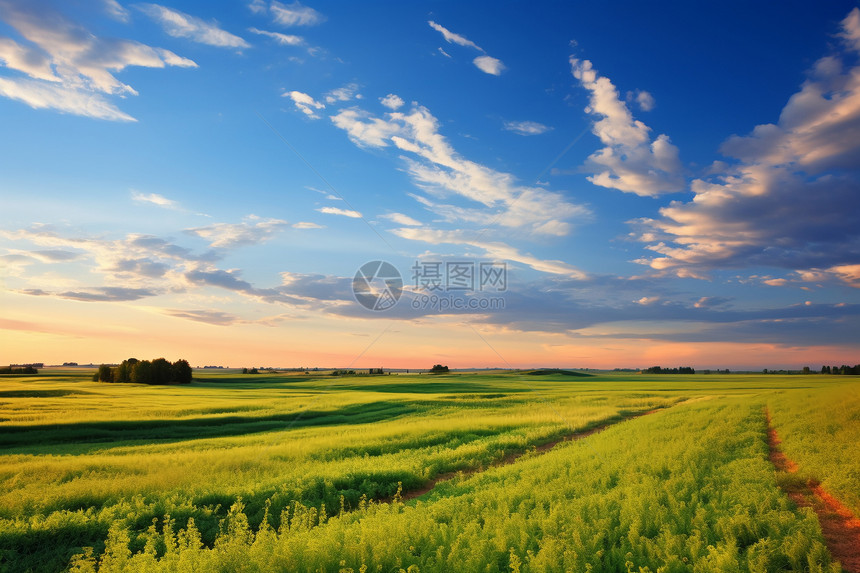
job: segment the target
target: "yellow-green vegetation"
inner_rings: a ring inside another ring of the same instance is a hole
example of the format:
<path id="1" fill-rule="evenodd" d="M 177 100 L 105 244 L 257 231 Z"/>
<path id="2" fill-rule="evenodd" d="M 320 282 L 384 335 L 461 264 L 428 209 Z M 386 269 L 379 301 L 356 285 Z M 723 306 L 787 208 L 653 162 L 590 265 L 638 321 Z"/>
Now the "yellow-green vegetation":
<path id="1" fill-rule="evenodd" d="M 782 441 L 781 447 L 787 457 L 796 463 L 801 478 L 818 480 L 825 488 L 853 511 L 855 515 L 860 515 L 860 380 L 822 376 L 831 382 L 832 387 L 825 389 L 807 388 L 783 392 L 775 395 L 768 400 L 772 422 Z"/>
<path id="2" fill-rule="evenodd" d="M 796 510 L 775 485 L 764 439 L 763 405 L 800 385 L 825 397 L 827 377 L 607 375 L 582 378 L 559 373 L 341 377 L 276 374 L 196 373 L 192 385 L 159 387 L 91 382 L 87 373 L 51 372 L 37 376 L 0 379 L 0 569 L 46 571 L 99 566 L 101 570 L 362 570 L 478 570 L 618 570 L 667 567 L 666 571 L 744 570 L 826 570 L 830 563 L 813 514 Z M 618 422 L 604 432 L 439 486 L 419 501 L 378 504 L 371 500 L 398 500 L 397 491 L 419 489 L 439 474 L 486 469 L 516 453 L 592 427 Z M 624 421 L 629 415 L 655 409 L 654 415 Z"/>

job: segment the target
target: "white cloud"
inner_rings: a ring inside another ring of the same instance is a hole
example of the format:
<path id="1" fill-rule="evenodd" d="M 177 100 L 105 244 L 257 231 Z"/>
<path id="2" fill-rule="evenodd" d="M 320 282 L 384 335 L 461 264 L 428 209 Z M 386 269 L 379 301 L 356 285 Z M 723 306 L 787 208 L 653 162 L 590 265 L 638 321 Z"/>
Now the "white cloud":
<path id="1" fill-rule="evenodd" d="M 301 36 L 283 34 L 282 33 L 263 30 L 253 27 L 252 27 L 247 30 L 255 34 L 266 36 L 275 40 L 278 44 L 287 46 L 296 46 L 304 44 L 304 40 Z"/>
<path id="2" fill-rule="evenodd" d="M 634 302 L 640 305 L 647 306 L 654 304 L 660 300 L 660 296 L 652 296 L 650 297 L 644 296 Z"/>
<path id="3" fill-rule="evenodd" d="M 496 75 L 496 76 L 500 75 L 505 68 L 504 64 L 499 59 L 486 55 L 476 57 L 473 61 L 474 65 L 487 74 Z"/>
<path id="4" fill-rule="evenodd" d="M 392 110 L 396 110 L 404 105 L 404 100 L 398 96 L 394 94 L 388 94 L 387 96 L 380 98 L 380 102 L 386 107 Z"/>
<path id="5" fill-rule="evenodd" d="M 344 209 L 333 207 L 324 207 L 317 209 L 317 211 L 325 214 L 329 214 L 345 216 L 351 218 L 362 218 L 362 214 L 357 211 Z"/>
<path id="6" fill-rule="evenodd" d="M 537 135 L 545 133 L 551 130 L 552 128 L 540 123 L 532 121 L 505 121 L 504 124 L 505 129 L 524 136 L 533 135 Z"/>
<path id="7" fill-rule="evenodd" d="M 179 207 L 179 204 L 175 201 L 155 193 L 146 194 L 133 190 L 131 192 L 132 200 L 141 203 L 149 203 L 161 207 L 175 209 Z"/>
<path id="8" fill-rule="evenodd" d="M 346 131 L 350 139 L 359 146 L 383 147 L 387 145 L 393 135 L 399 132 L 401 128 L 397 125 L 375 117 L 365 111 L 355 108 L 348 108 L 331 117 L 332 122 L 338 127 Z"/>
<path id="9" fill-rule="evenodd" d="M 521 252 L 515 248 L 503 242 L 485 241 L 470 237 L 461 231 L 450 231 L 426 228 L 427 227 L 417 228 L 411 227 L 392 230 L 395 235 L 408 239 L 425 242 L 433 245 L 444 243 L 451 244 L 468 245 L 483 250 L 488 258 L 522 263 L 538 271 L 582 280 L 588 278 L 587 274 L 573 266 L 562 261 L 541 259 L 530 254 Z"/>
<path id="10" fill-rule="evenodd" d="M 32 78 L 54 82 L 61 81 L 59 77 L 55 74 L 51 64 L 51 60 L 45 53 L 35 49 L 21 45 L 9 38 L 0 38 L 0 61 L 8 68 L 23 72 Z"/>
<path id="11" fill-rule="evenodd" d="M 326 227 L 316 223 L 310 222 L 297 222 L 291 226 L 296 229 L 321 229 Z"/>
<path id="12" fill-rule="evenodd" d="M 0 78 L 0 96 L 20 101 L 35 109 L 53 109 L 57 111 L 98 119 L 117 121 L 137 121 L 133 117 L 123 112 L 100 95 L 60 85 L 25 79 L 12 79 Z"/>
<path id="13" fill-rule="evenodd" d="M 297 1 L 287 5 L 273 0 L 270 7 L 271 13 L 276 23 L 285 26 L 310 26 L 319 24 L 325 21 L 326 17 L 312 8 L 304 5 Z"/>
<path id="14" fill-rule="evenodd" d="M 263 219 L 252 215 L 245 218 L 243 222 L 238 224 L 224 223 L 218 223 L 204 227 L 187 229 L 186 233 L 206 239 L 211 240 L 210 246 L 214 248 L 223 248 L 227 249 L 242 246 L 258 244 L 268 240 L 289 224 L 285 221 L 278 219 Z"/>
<path id="15" fill-rule="evenodd" d="M 656 105 L 656 101 L 653 96 L 649 92 L 642 90 L 637 90 L 634 92 L 629 90 L 626 95 L 627 102 L 635 102 L 642 111 L 652 111 Z"/>
<path id="16" fill-rule="evenodd" d="M 260 15 L 262 14 L 266 14 L 268 10 L 265 0 L 252 0 L 248 6 L 249 9 L 252 13 Z"/>
<path id="17" fill-rule="evenodd" d="M 169 8 L 156 4 L 138 4 L 138 8 L 154 20 L 162 25 L 166 33 L 173 37 L 184 38 L 200 43 L 217 47 L 238 48 L 247 48 L 251 46 L 245 40 L 220 28 L 216 21 L 208 22 L 200 18 Z"/>
<path id="18" fill-rule="evenodd" d="M 424 107 L 416 105 L 408 112 L 389 112 L 384 119 L 357 108 L 346 109 L 331 118 L 336 126 L 344 130 L 357 145 L 382 148 L 393 145 L 405 153 L 406 170 L 416 184 L 437 200 L 422 196 L 415 196 L 424 205 L 450 222 L 466 221 L 486 226 L 498 224 L 510 228 L 522 228 L 536 234 L 563 235 L 569 232 L 571 225 L 564 220 L 571 217 L 586 215 L 589 211 L 581 206 L 571 204 L 562 195 L 537 187 L 528 187 L 517 184 L 513 175 L 496 171 L 461 157 L 439 132 L 438 120 Z M 442 204 L 441 199 L 458 197 L 470 201 L 469 205 Z"/>
<path id="19" fill-rule="evenodd" d="M 3 10 L 4 20 L 32 45 L 24 45 L 10 39 L 0 39 L 0 58 L 7 67 L 26 73 L 30 78 L 1 78 L 0 95 L 21 101 L 36 109 L 51 109 L 88 117 L 118 121 L 135 121 L 130 116 L 105 99 L 102 94 L 115 95 L 138 95 L 132 87 L 119 81 L 114 75 L 131 66 L 162 68 L 167 66 L 196 67 L 194 62 L 167 50 L 152 47 L 130 40 L 99 38 L 86 29 L 44 6 L 10 0 L 1 0 L 0 5 Z"/>
<path id="20" fill-rule="evenodd" d="M 393 212 L 395 213 L 383 214 L 378 217 L 389 220 L 399 225 L 410 226 L 418 226 L 422 225 L 422 223 L 407 215 L 401 213 Z"/>
<path id="21" fill-rule="evenodd" d="M 444 38 L 448 43 L 452 43 L 466 47 L 471 47 L 483 52 L 484 50 L 474 43 L 463 36 L 452 32 L 432 20 L 428 22 L 429 26 L 442 34 Z"/>
<path id="22" fill-rule="evenodd" d="M 103 2 L 105 11 L 112 17 L 117 20 L 126 23 L 130 21 L 130 13 L 115 0 L 102 0 Z"/>
<path id="23" fill-rule="evenodd" d="M 351 83 L 333 90 L 324 95 L 327 104 L 334 104 L 338 102 L 342 102 L 349 101 L 353 99 L 362 99 L 362 95 L 357 93 L 359 89 L 358 83 Z"/>
<path id="24" fill-rule="evenodd" d="M 442 34 L 444 39 L 449 43 L 475 49 L 483 54 L 473 59 L 473 63 L 476 67 L 485 73 L 498 76 L 504 71 L 505 67 L 501 60 L 490 56 L 486 54 L 485 50 L 470 40 L 461 35 L 454 33 L 442 26 L 431 20 L 428 23 L 430 27 Z M 451 56 L 440 47 L 439 52 L 450 59 Z"/>
<path id="25" fill-rule="evenodd" d="M 286 97 L 291 98 L 297 108 L 309 117 L 313 119 L 319 119 L 320 116 L 316 114 L 314 110 L 325 109 L 325 104 L 316 101 L 314 98 L 307 94 L 297 91 L 291 91 L 283 94 L 282 97 Z"/>
<path id="26" fill-rule="evenodd" d="M 620 98 L 616 88 L 608 78 L 600 76 L 589 61 L 570 57 L 573 76 L 592 94 L 586 112 L 601 117 L 593 126 L 593 132 L 606 147 L 590 155 L 587 167 L 595 173 L 587 179 L 596 185 L 644 196 L 652 196 L 682 190 L 684 182 L 677 149 L 666 135 L 660 135 L 652 141 L 650 135 L 650 128 L 640 121 L 634 119 L 626 104 Z"/>
<path id="27" fill-rule="evenodd" d="M 674 202 L 660 210 L 660 219 L 641 219 L 638 238 L 659 256 L 640 260 L 653 268 L 681 273 L 694 269 L 741 268 L 756 265 L 796 270 L 802 280 L 829 277 L 852 284 L 851 269 L 860 258 L 860 74 L 860 64 L 845 69 L 845 62 L 855 62 L 860 46 L 854 39 L 860 36 L 860 11 L 856 7 L 842 22 L 843 51 L 817 60 L 798 92 L 792 95 L 780 114 L 778 124 L 757 125 L 747 136 L 730 136 L 720 150 L 737 161 L 718 164 L 707 179 L 695 179 L 690 187 L 695 195 L 691 202 Z M 780 284 L 781 279 L 774 279 L 767 284 Z"/>

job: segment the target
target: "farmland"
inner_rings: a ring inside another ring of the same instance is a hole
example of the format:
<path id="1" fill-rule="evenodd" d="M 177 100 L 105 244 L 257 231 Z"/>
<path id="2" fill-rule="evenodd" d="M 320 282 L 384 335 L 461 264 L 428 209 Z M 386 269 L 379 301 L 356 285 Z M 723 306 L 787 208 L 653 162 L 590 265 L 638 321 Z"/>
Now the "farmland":
<path id="1" fill-rule="evenodd" d="M 799 506 L 785 493 L 769 459 L 766 412 L 782 437 L 782 448 L 804 477 L 814 478 L 851 510 L 860 510 L 860 418 L 860 393 L 850 378 L 833 376 L 604 374 L 586 377 L 549 373 L 502 373 L 333 377 L 324 375 L 197 373 L 192 384 L 172 387 L 98 383 L 75 371 L 49 371 L 38 376 L 3 377 L 0 388 L 0 571 L 81 571 L 456 571 L 839 571 L 813 511 Z"/>

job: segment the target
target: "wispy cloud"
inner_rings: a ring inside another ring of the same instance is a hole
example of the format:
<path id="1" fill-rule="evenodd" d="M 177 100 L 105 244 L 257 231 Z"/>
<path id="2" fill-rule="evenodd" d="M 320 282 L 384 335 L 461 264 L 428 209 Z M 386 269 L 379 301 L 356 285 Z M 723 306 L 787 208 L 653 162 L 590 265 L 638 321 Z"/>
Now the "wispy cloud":
<path id="1" fill-rule="evenodd" d="M 195 42 L 218 47 L 233 48 L 249 48 L 250 44 L 242 38 L 222 29 L 215 20 L 208 22 L 202 19 L 177 10 L 156 4 L 139 4 L 135 6 L 161 25 L 167 34 L 174 37 L 190 39 Z"/>
<path id="2" fill-rule="evenodd" d="M 312 119 L 318 119 L 321 117 L 314 111 L 317 110 L 325 109 L 325 104 L 317 101 L 311 96 L 305 93 L 297 91 L 290 91 L 282 94 L 282 97 L 287 97 L 293 101 L 297 109 Z"/>
<path id="3" fill-rule="evenodd" d="M 476 238 L 476 234 L 469 234 L 462 231 L 441 230 L 424 227 L 418 228 L 411 227 L 395 229 L 391 231 L 396 235 L 407 239 L 424 242 L 430 244 L 447 244 L 468 245 L 483 250 L 486 256 L 492 259 L 519 262 L 541 272 L 582 280 L 587 278 L 587 274 L 575 267 L 562 261 L 542 259 L 527 253 L 523 253 L 517 249 L 503 242 L 497 241 L 488 241 Z"/>
<path id="4" fill-rule="evenodd" d="M 255 34 L 265 36 L 275 40 L 278 44 L 286 46 L 298 46 L 304 44 L 304 40 L 301 36 L 291 35 L 270 31 L 262 30 L 252 26 L 248 31 Z"/>
<path id="5" fill-rule="evenodd" d="M 139 203 L 147 203 L 166 208 L 173 209 L 179 209 L 179 204 L 175 201 L 167 198 L 161 195 L 154 193 L 146 194 L 132 189 L 131 194 L 132 200 Z"/>
<path id="6" fill-rule="evenodd" d="M 306 6 L 297 1 L 290 4 L 283 4 L 273 0 L 270 5 L 270 11 L 275 22 L 281 25 L 289 27 L 296 26 L 308 26 L 317 25 L 325 21 L 325 16 L 311 7 Z"/>
<path id="7" fill-rule="evenodd" d="M 75 291 L 51 292 L 47 292 L 40 289 L 28 289 L 19 292 L 35 296 L 52 296 L 65 299 L 88 302 L 122 302 L 133 301 L 158 295 L 158 291 L 146 289 L 119 287 L 93 287 L 83 290 Z"/>
<path id="8" fill-rule="evenodd" d="M 231 325 L 243 322 L 242 319 L 234 314 L 221 311 L 201 309 L 196 310 L 164 309 L 162 312 L 166 315 L 214 325 L 223 326 Z"/>
<path id="9" fill-rule="evenodd" d="M 535 135 L 539 135 L 549 131 L 553 128 L 540 123 L 532 121 L 504 121 L 504 127 L 505 129 L 524 136 Z"/>
<path id="10" fill-rule="evenodd" d="M 297 222 L 291 226 L 296 229 L 321 229 L 326 226 L 311 222 Z"/>
<path id="11" fill-rule="evenodd" d="M 379 215 L 380 218 L 384 219 L 389 220 L 399 225 L 410 226 L 420 226 L 423 224 L 421 222 L 407 215 L 400 213 L 395 212 L 391 213 Z"/>
<path id="12" fill-rule="evenodd" d="M 0 39 L 0 59 L 6 68 L 22 72 L 29 77 L 0 78 L 0 96 L 20 101 L 35 109 L 50 109 L 82 116 L 113 121 L 136 121 L 133 117 L 122 111 L 106 99 L 106 95 L 137 95 L 137 91 L 117 79 L 114 74 L 131 66 L 162 68 L 167 66 L 196 67 L 194 62 L 167 50 L 152 47 L 130 40 L 100 38 L 46 6 L 14 0 L 0 0 L 0 6 L 5 22 L 17 31 L 30 45 L 23 44 L 10 38 Z"/>
<path id="13" fill-rule="evenodd" d="M 362 214 L 359 212 L 354 210 L 350 210 L 333 207 L 324 207 L 317 209 L 317 211 L 326 214 L 338 215 L 345 216 L 351 218 L 362 218 Z"/>
<path id="14" fill-rule="evenodd" d="M 226 249 L 262 243 L 270 239 L 280 231 L 288 226 L 288 222 L 278 219 L 264 219 L 250 214 L 242 223 L 217 223 L 209 226 L 187 229 L 185 233 L 210 240 L 210 247 Z"/>
<path id="15" fill-rule="evenodd" d="M 415 195 L 416 199 L 449 222 L 470 222 L 475 224 L 519 228 L 541 235 L 566 235 L 571 227 L 565 219 L 589 214 L 587 208 L 569 202 L 561 195 L 542 188 L 519 185 L 511 174 L 500 172 L 461 157 L 439 131 L 439 122 L 425 107 L 415 104 L 409 112 L 391 112 L 380 118 L 358 108 L 348 108 L 331 117 L 334 124 L 345 131 L 358 146 L 384 148 L 392 145 L 405 154 L 406 170 L 417 186 L 426 192 L 429 196 Z M 467 200 L 467 206 L 441 202 L 456 197 Z"/>
<path id="16" fill-rule="evenodd" d="M 483 52 L 484 50 L 474 43 L 463 36 L 452 32 L 432 20 L 428 22 L 429 26 L 442 34 L 444 38 L 448 43 L 452 43 L 466 47 L 471 47 Z"/>
<path id="17" fill-rule="evenodd" d="M 635 119 L 613 83 L 608 78 L 599 75 L 589 60 L 580 60 L 571 56 L 570 61 L 573 75 L 590 94 L 589 106 L 585 109 L 587 113 L 600 117 L 593 125 L 593 132 L 605 146 L 590 156 L 586 168 L 595 173 L 587 178 L 596 185 L 644 196 L 656 196 L 663 193 L 676 192 L 683 189 L 684 181 L 677 149 L 666 135 L 660 135 L 652 141 L 649 127 L 640 121 Z"/>
<path id="18" fill-rule="evenodd" d="M 354 83 L 350 83 L 346 85 L 327 92 L 324 97 L 327 104 L 332 104 L 349 101 L 353 99 L 361 99 L 364 97 L 357 91 L 360 89 L 358 84 Z"/>
<path id="19" fill-rule="evenodd" d="M 441 33 L 443 37 L 447 42 L 461 46 L 475 49 L 484 54 L 473 59 L 473 64 L 479 69 L 485 73 L 492 75 L 499 75 L 504 71 L 505 67 L 501 60 L 487 55 L 485 50 L 464 36 L 453 32 L 431 20 L 427 22 L 431 28 Z M 440 53 L 450 58 L 451 56 L 441 48 L 438 49 Z"/>
<path id="20" fill-rule="evenodd" d="M 116 0 L 102 0 L 103 2 L 106 13 L 116 20 L 126 23 L 130 21 L 131 17 L 130 13 Z"/>

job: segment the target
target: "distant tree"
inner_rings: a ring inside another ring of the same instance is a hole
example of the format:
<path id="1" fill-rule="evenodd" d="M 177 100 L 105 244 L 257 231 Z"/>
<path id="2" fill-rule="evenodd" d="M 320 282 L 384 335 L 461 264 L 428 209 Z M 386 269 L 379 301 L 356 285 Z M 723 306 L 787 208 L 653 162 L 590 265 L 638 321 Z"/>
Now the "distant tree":
<path id="1" fill-rule="evenodd" d="M 193 376 L 193 372 L 187 360 L 180 359 L 172 364 L 172 382 L 182 384 L 186 384 L 191 383 Z"/>
<path id="2" fill-rule="evenodd" d="M 449 368 L 447 365 L 435 364 L 430 370 L 431 373 L 445 373 L 449 372 Z"/>
<path id="3" fill-rule="evenodd" d="M 804 366 L 802 370 L 802 373 L 805 374 L 810 374 L 810 367 L 808 366 Z"/>
<path id="4" fill-rule="evenodd" d="M 135 358 L 130 358 L 124 361 L 116 368 L 115 382 L 126 383 L 131 382 L 131 375 L 133 367 L 139 361 Z"/>
<path id="5" fill-rule="evenodd" d="M 98 381 L 103 382 L 114 382 L 114 376 L 111 367 L 105 364 L 99 366 L 97 374 L 98 376 Z"/>

